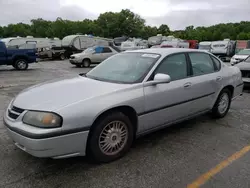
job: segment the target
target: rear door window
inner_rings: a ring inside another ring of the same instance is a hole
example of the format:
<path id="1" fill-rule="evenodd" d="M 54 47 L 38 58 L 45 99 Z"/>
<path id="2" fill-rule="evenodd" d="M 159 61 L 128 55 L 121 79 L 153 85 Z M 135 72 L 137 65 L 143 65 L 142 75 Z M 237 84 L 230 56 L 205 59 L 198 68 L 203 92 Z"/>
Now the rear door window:
<path id="1" fill-rule="evenodd" d="M 112 50 L 110 48 L 106 47 L 104 47 L 103 50 L 102 54 L 103 53 L 112 53 Z"/>
<path id="2" fill-rule="evenodd" d="M 214 65 L 212 60 L 208 54 L 204 53 L 189 53 L 190 61 L 191 59 L 191 64 L 194 76 L 202 75 L 212 73 L 215 71 Z"/>

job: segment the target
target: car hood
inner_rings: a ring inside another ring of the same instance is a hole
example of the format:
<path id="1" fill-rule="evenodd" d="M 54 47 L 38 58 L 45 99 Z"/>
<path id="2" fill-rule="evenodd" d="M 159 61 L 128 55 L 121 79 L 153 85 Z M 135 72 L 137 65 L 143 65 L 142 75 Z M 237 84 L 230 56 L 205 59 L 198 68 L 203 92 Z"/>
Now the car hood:
<path id="1" fill-rule="evenodd" d="M 231 58 L 238 59 L 245 59 L 250 55 L 235 55 Z"/>
<path id="2" fill-rule="evenodd" d="M 241 63 L 234 65 L 236 66 L 241 70 L 250 70 L 250 62 L 241 62 Z"/>
<path id="3" fill-rule="evenodd" d="M 53 111 L 60 109 L 66 106 L 79 101 L 85 101 L 83 100 L 93 99 L 102 95 L 110 94 L 110 93 L 130 87 L 132 85 L 126 84 L 118 84 L 106 82 L 99 81 L 79 76 L 79 77 L 57 81 L 52 81 L 33 86 L 24 90 L 14 99 L 13 104 L 15 106 L 24 109 L 32 110 Z"/>
<path id="4" fill-rule="evenodd" d="M 75 57 L 77 57 L 75 58 L 86 56 L 84 55 L 94 54 L 91 52 L 80 52 L 82 53 L 78 53 L 71 55 Z"/>

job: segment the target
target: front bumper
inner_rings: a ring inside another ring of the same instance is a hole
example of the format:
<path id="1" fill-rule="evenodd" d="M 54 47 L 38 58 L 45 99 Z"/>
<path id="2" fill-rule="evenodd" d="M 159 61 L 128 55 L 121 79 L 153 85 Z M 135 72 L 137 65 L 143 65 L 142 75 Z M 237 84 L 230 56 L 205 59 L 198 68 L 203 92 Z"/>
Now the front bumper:
<path id="1" fill-rule="evenodd" d="M 82 63 L 80 60 L 74 59 L 70 59 L 69 62 L 74 65 L 78 65 Z"/>
<path id="2" fill-rule="evenodd" d="M 87 144 L 87 140 L 89 132 L 88 130 L 66 134 L 62 132 L 62 134 L 52 135 L 48 131 L 48 135 L 46 138 L 46 134 L 43 134 L 43 137 L 34 137 L 25 135 L 25 133 L 20 131 L 16 131 L 16 125 L 22 127 L 27 125 L 20 122 L 16 122 L 11 120 L 5 114 L 4 119 L 4 123 L 7 128 L 8 135 L 11 137 L 17 147 L 26 152 L 36 157 L 40 157 L 45 158 L 43 157 L 55 158 L 55 159 L 72 157 L 77 156 L 84 156 L 85 154 Z M 30 135 L 33 133 L 29 133 Z"/>

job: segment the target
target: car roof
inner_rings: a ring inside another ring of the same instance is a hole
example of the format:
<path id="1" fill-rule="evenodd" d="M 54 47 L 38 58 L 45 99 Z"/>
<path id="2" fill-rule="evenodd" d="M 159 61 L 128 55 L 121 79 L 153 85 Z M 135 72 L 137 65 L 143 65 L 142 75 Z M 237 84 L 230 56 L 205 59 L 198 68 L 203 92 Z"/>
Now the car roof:
<path id="1" fill-rule="evenodd" d="M 129 52 L 137 53 L 135 52 L 144 53 L 151 53 L 160 54 L 162 56 L 170 55 L 171 54 L 181 52 L 203 52 L 207 53 L 206 51 L 202 50 L 195 49 L 183 48 L 148 48 L 148 49 L 132 50 L 128 50 L 124 53 Z"/>

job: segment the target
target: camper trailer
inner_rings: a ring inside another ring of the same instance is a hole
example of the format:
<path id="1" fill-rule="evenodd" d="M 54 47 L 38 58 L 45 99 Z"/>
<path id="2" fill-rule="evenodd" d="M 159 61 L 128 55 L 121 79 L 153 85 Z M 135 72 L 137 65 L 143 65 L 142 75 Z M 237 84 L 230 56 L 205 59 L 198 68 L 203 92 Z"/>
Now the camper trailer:
<path id="1" fill-rule="evenodd" d="M 100 37 L 95 37 L 88 35 L 71 35 L 64 37 L 62 41 L 62 46 L 66 51 L 66 57 L 71 57 L 69 56 L 75 53 L 79 53 L 88 48 L 96 45 L 105 46 L 109 46 L 112 42 L 113 44 L 113 39 L 102 38 Z"/>
<path id="2" fill-rule="evenodd" d="M 235 54 L 235 43 L 236 45 L 235 41 L 231 41 L 230 39 L 225 39 L 222 41 L 213 41 L 211 44 L 211 53 L 212 53 L 218 57 L 223 61 L 230 61 L 231 57 Z"/>
<path id="3" fill-rule="evenodd" d="M 119 48 L 121 47 L 122 42 L 124 42 L 128 40 L 130 38 L 126 36 L 121 36 L 123 37 L 118 37 L 114 38 L 114 45 Z"/>
<path id="4" fill-rule="evenodd" d="M 23 49 L 38 48 L 36 49 L 47 47 L 47 46 L 52 47 L 61 47 L 61 40 L 57 38 L 50 39 L 48 38 L 35 38 L 31 36 L 28 36 L 24 38 L 20 37 L 14 38 L 5 43 L 7 48 L 14 48 Z"/>
<path id="5" fill-rule="evenodd" d="M 139 39 L 141 38 L 137 39 L 135 38 L 133 39 L 129 39 L 126 41 L 121 43 L 121 51 L 131 50 L 142 49 L 148 48 L 148 42 L 145 40 Z"/>
<path id="6" fill-rule="evenodd" d="M 5 43 L 5 45 L 9 43 L 11 40 L 16 39 L 16 37 L 10 37 L 8 38 L 2 38 L 1 41 Z"/>
<path id="7" fill-rule="evenodd" d="M 213 42 L 208 41 L 204 41 L 199 43 L 199 48 L 197 49 L 204 50 L 210 52 L 211 50 L 211 43 Z"/>
<path id="8" fill-rule="evenodd" d="M 189 48 L 189 42 L 176 38 L 172 38 L 171 40 L 163 41 L 161 44 L 161 46 L 173 48 Z"/>
<path id="9" fill-rule="evenodd" d="M 167 40 L 168 38 L 166 36 L 162 36 L 161 34 L 156 35 L 158 36 L 153 36 L 148 38 L 148 43 L 149 47 L 151 47 L 156 45 L 160 45 L 162 42 Z"/>

